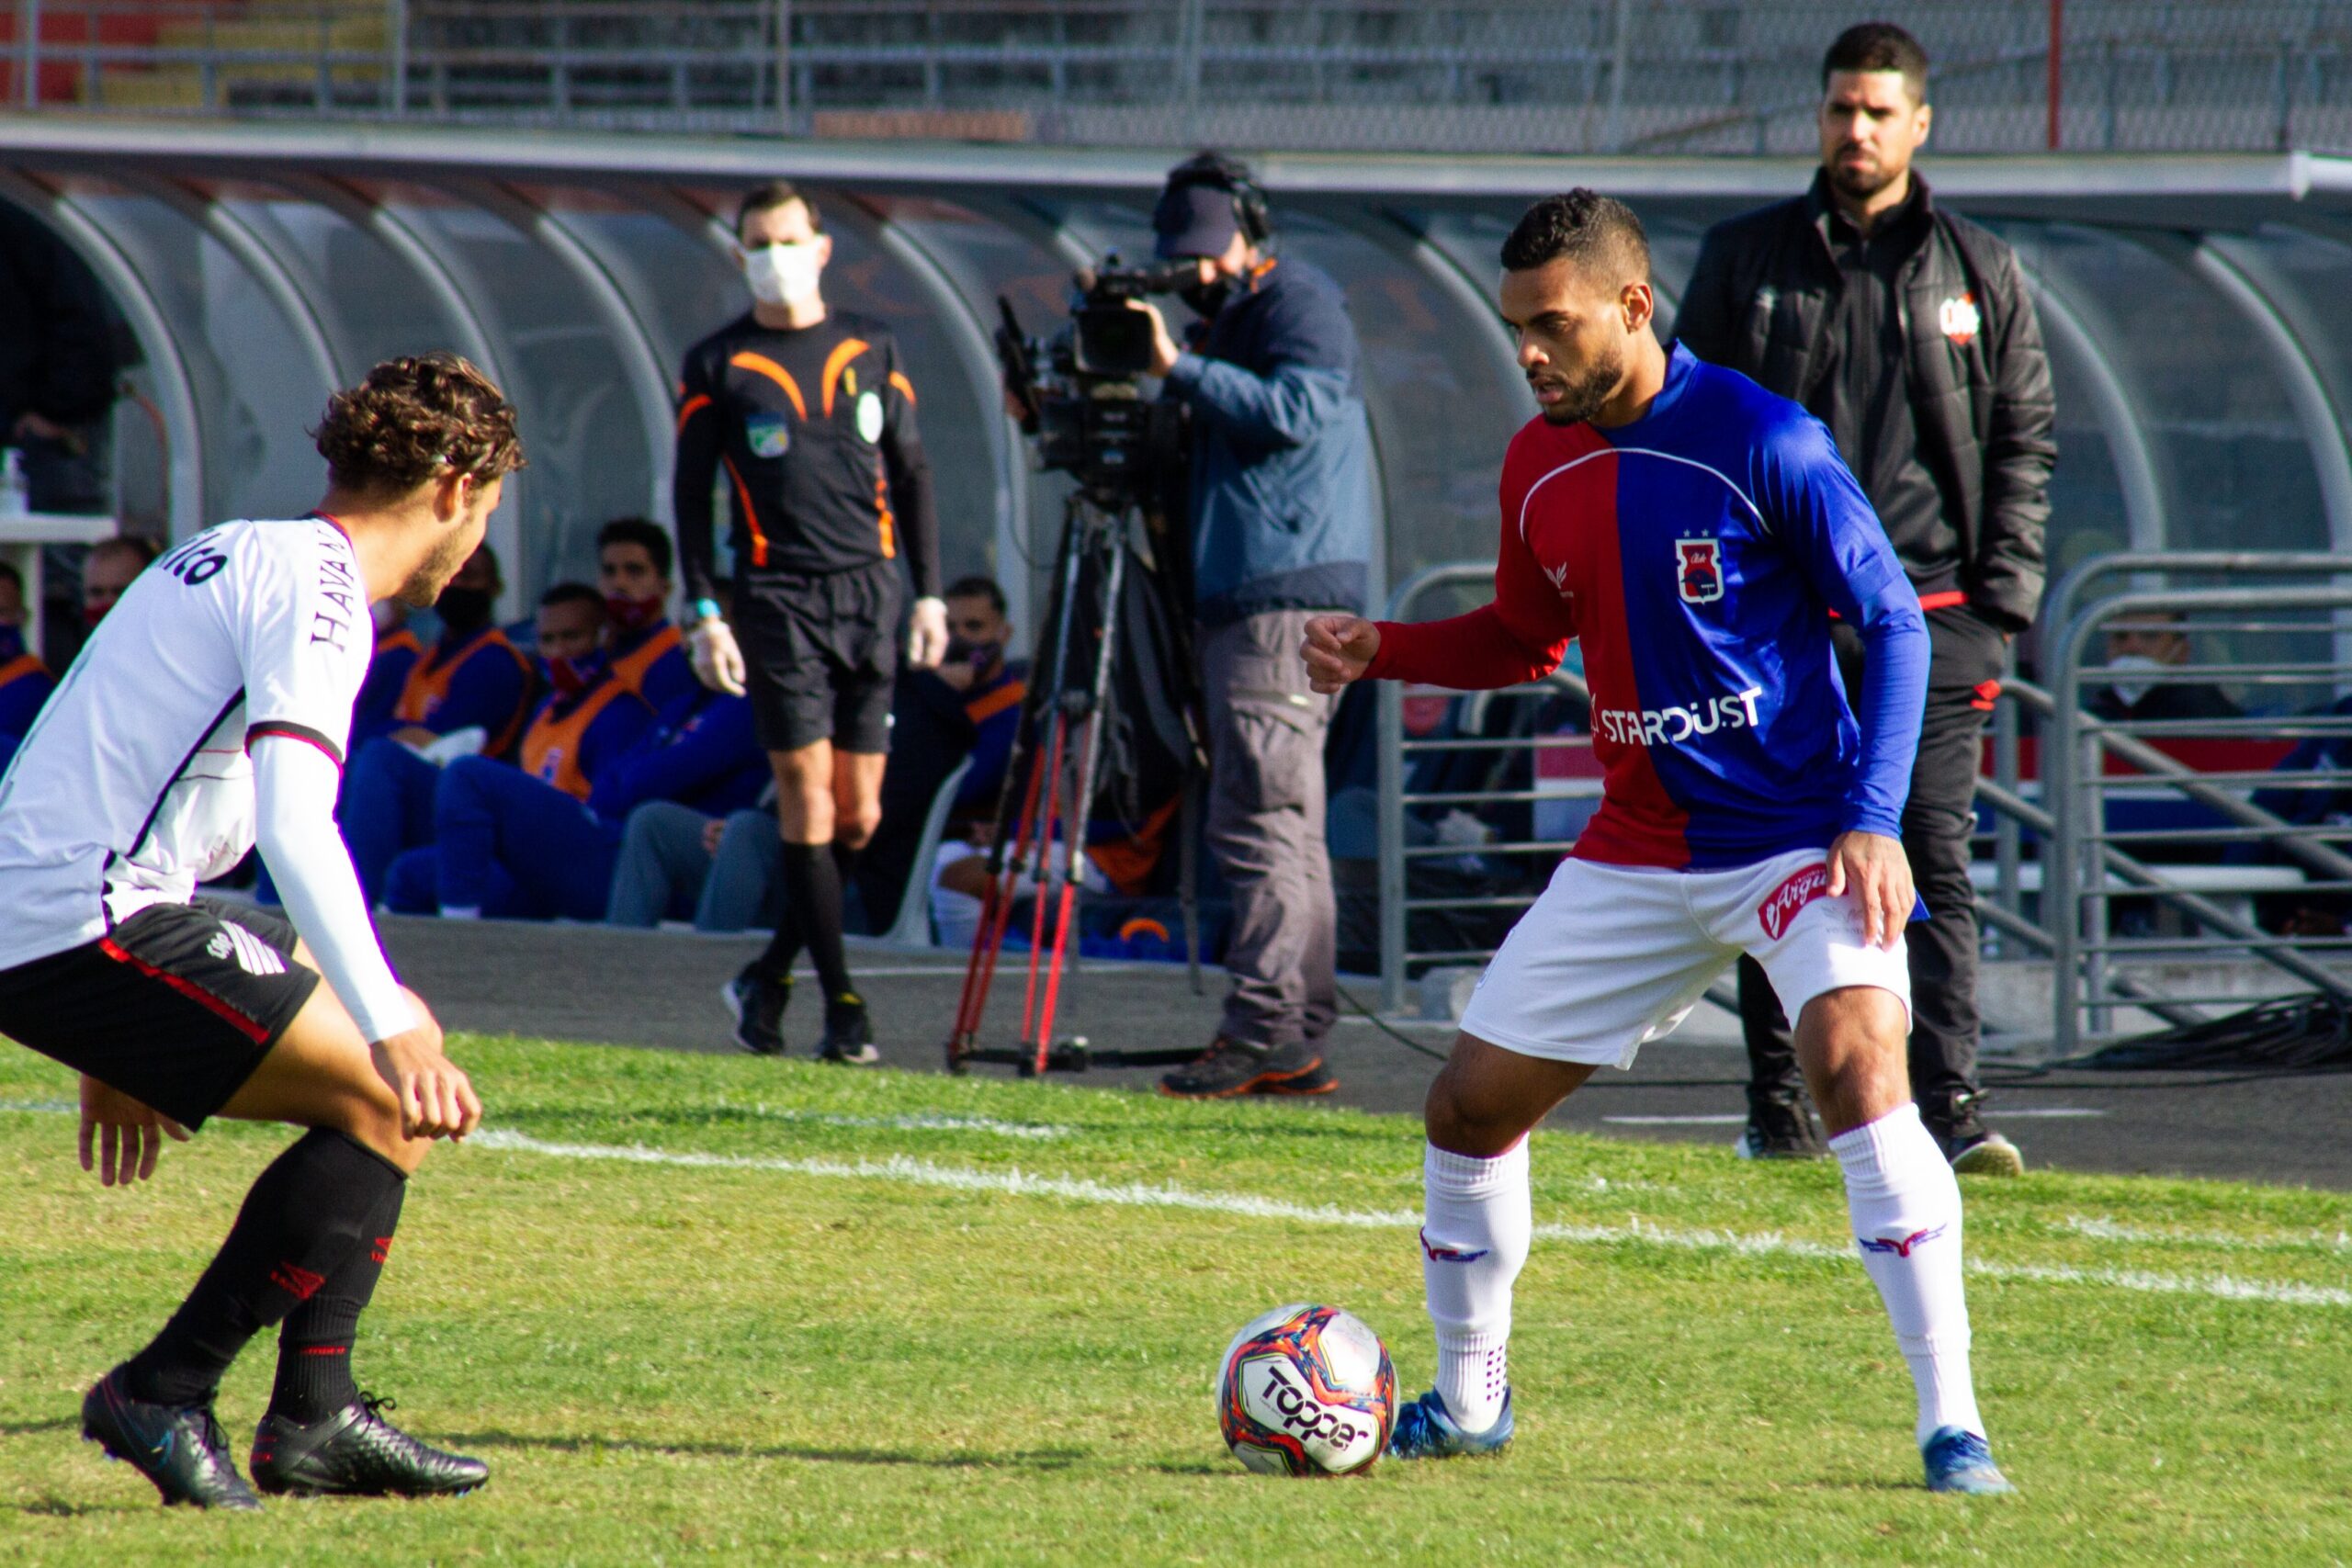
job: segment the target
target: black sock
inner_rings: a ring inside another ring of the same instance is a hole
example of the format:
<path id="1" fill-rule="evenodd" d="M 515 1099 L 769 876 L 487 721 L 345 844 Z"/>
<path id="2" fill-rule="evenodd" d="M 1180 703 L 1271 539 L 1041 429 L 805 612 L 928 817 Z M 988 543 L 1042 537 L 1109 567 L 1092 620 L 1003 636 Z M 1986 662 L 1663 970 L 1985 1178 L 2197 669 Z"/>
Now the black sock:
<path id="1" fill-rule="evenodd" d="M 209 1399 L 226 1370 L 251 1337 L 317 1294 L 367 1243 L 368 1223 L 387 1192 L 402 1187 L 406 1177 L 390 1162 L 340 1133 L 313 1129 L 283 1153 L 255 1180 L 225 1242 L 187 1298 L 156 1338 L 123 1367 L 125 1391 L 135 1399 L 187 1406 Z"/>
<path id="2" fill-rule="evenodd" d="M 829 846 L 786 843 L 783 847 L 782 869 L 788 910 L 797 922 L 820 981 L 830 1011 L 838 997 L 854 989 L 847 968 L 843 941 L 842 886 L 838 863 Z"/>
<path id="3" fill-rule="evenodd" d="M 804 945 L 802 931 L 787 877 L 784 904 L 768 947 L 756 962 L 762 971 L 774 980 L 787 986 L 791 985 L 793 968 Z M 787 863 L 791 846 L 786 845 Z"/>
<path id="4" fill-rule="evenodd" d="M 306 1426 L 326 1418 L 359 1399 L 350 1359 L 357 1322 L 379 1280 L 398 1224 L 405 1190 L 404 1181 L 382 1193 L 362 1233 L 362 1243 L 318 1292 L 289 1312 L 281 1325 L 277 1375 L 269 1406 L 270 1413 Z"/>

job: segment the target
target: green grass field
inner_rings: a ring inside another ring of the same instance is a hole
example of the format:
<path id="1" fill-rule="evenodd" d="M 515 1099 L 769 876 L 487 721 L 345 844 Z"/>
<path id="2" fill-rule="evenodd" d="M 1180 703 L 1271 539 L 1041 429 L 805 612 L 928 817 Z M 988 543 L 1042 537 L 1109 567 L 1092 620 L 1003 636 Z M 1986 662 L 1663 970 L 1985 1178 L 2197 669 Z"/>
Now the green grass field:
<path id="1" fill-rule="evenodd" d="M 1541 1135 L 1534 1158 L 1539 1239 L 1521 1285 L 1513 1359 L 1521 1436 L 1506 1455 L 1310 1483 L 1250 1477 L 1221 1450 L 1206 1381 L 1231 1330 L 1283 1300 L 1330 1300 L 1360 1313 L 1387 1337 L 1408 1393 L 1433 1371 L 1414 1244 L 1420 1134 L 1408 1120 L 1275 1104 L 1195 1106 L 1094 1090 L 468 1037 L 456 1044 L 492 1107 L 487 1135 L 425 1166 L 356 1360 L 362 1386 L 398 1396 L 402 1424 L 492 1461 L 488 1490 L 447 1503 L 275 1503 L 259 1517 L 164 1513 L 144 1481 L 76 1440 L 80 1391 L 146 1337 L 198 1271 L 283 1131 L 215 1125 L 139 1190 L 104 1192 L 74 1165 L 68 1077 L 28 1052 L 0 1052 L 0 1559 L 14 1562 L 2332 1562 L 2352 1558 L 2352 1199 L 2251 1186 L 2046 1175 L 1967 1189 L 1979 1388 L 2015 1499 L 1932 1498 L 1920 1489 L 1907 1376 L 1847 1236 L 1835 1168 L 1742 1166 L 1727 1151 Z M 241 1458 L 267 1393 L 271 1345 L 238 1364 L 220 1404 Z"/>

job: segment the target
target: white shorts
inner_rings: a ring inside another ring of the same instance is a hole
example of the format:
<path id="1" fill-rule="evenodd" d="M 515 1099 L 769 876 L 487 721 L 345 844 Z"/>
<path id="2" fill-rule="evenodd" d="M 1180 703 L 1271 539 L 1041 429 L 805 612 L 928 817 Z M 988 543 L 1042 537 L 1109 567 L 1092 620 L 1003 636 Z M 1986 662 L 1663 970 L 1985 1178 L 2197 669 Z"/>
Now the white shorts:
<path id="1" fill-rule="evenodd" d="M 1739 869 L 1695 873 L 1612 866 L 1572 858 L 1562 862 L 1547 888 L 1519 921 L 1484 973 L 1461 1021 L 1462 1032 L 1519 1054 L 1563 1061 L 1630 1067 L 1641 1044 L 1669 1034 L 1742 952 L 1760 962 L 1792 1021 L 1815 996 L 1861 985 L 1889 990 L 1911 1009 L 1905 945 L 1883 950 L 1865 943 L 1859 908 L 1851 896 L 1828 897 L 1825 851 L 1799 851 Z"/>

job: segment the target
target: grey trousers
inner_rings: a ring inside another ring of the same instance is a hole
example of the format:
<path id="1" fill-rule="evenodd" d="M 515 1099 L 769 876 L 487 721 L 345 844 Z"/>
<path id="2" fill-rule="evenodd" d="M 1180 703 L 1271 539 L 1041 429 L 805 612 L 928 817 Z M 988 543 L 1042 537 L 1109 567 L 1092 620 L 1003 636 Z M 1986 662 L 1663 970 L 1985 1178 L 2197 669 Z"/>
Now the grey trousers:
<path id="1" fill-rule="evenodd" d="M 1234 919 L 1226 962 L 1231 978 L 1220 1033 L 1239 1043 L 1268 1048 L 1322 1041 L 1336 1016 L 1335 964 L 1336 914 L 1326 838 L 1326 781 L 1323 750 L 1337 698 L 1312 694 L 1298 651 L 1309 611 L 1277 611 L 1197 631 L 1213 768 L 1205 823 L 1207 843 L 1231 892 Z"/>
<path id="2" fill-rule="evenodd" d="M 775 924 L 780 907 L 780 847 L 773 811 L 745 810 L 730 814 L 716 857 L 703 848 L 707 816 L 674 803 L 655 801 L 636 807 L 628 819 L 608 903 L 607 923 L 650 928 L 665 919 L 692 918 L 698 931 L 729 932 Z"/>

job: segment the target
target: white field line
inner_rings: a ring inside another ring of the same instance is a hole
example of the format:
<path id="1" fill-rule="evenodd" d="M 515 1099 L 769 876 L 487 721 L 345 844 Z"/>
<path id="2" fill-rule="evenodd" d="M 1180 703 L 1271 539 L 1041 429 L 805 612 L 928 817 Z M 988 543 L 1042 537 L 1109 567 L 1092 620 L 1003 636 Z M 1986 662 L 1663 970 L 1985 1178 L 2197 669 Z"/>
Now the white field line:
<path id="1" fill-rule="evenodd" d="M 1050 1198 L 1119 1207 L 1167 1209 L 1363 1229 L 1416 1230 L 1421 1215 L 1408 1210 L 1364 1211 L 1290 1202 L 1247 1194 L 1199 1192 L 1170 1185 L 1109 1182 L 944 1166 L 903 1156 L 851 1160 L 729 1156 L 645 1147 L 548 1142 L 512 1131 L 493 1130 L 477 1134 L 471 1142 L 484 1148 L 560 1158 L 695 1168 L 769 1171 L 825 1179 L 876 1180 L 969 1192 Z M 2001 1263 L 1972 1258 L 1968 1272 L 1986 1279 L 2100 1286 L 2134 1292 L 2352 1309 L 2352 1292 L 2335 1288 L 2218 1276 L 2169 1275 L 2142 1270 Z M 1737 1256 L 1847 1259 L 1851 1248 L 1780 1235 L 1668 1228 L 1637 1224 L 1622 1226 L 1538 1225 L 1536 1238 L 1578 1245 L 1639 1245 L 1699 1252 L 1728 1252 Z"/>
<path id="2" fill-rule="evenodd" d="M 1071 1130 L 1057 1124 L 1012 1122 L 988 1117 L 970 1117 L 932 1112 L 868 1116 L 815 1112 L 755 1106 L 752 1112 L 764 1120 L 848 1128 L 877 1128 L 900 1130 L 968 1132 L 1007 1138 L 1043 1141 L 1066 1137 Z"/>
<path id="3" fill-rule="evenodd" d="M 2061 1228 L 2076 1235 L 2098 1240 L 2244 1251 L 2309 1250 L 2339 1253 L 2352 1252 L 2352 1235 L 2340 1231 L 2332 1237 L 2314 1232 L 2302 1236 L 2250 1237 L 2212 1231 L 2168 1230 L 2137 1227 L 2091 1216 L 2074 1215 L 2061 1222 Z"/>

